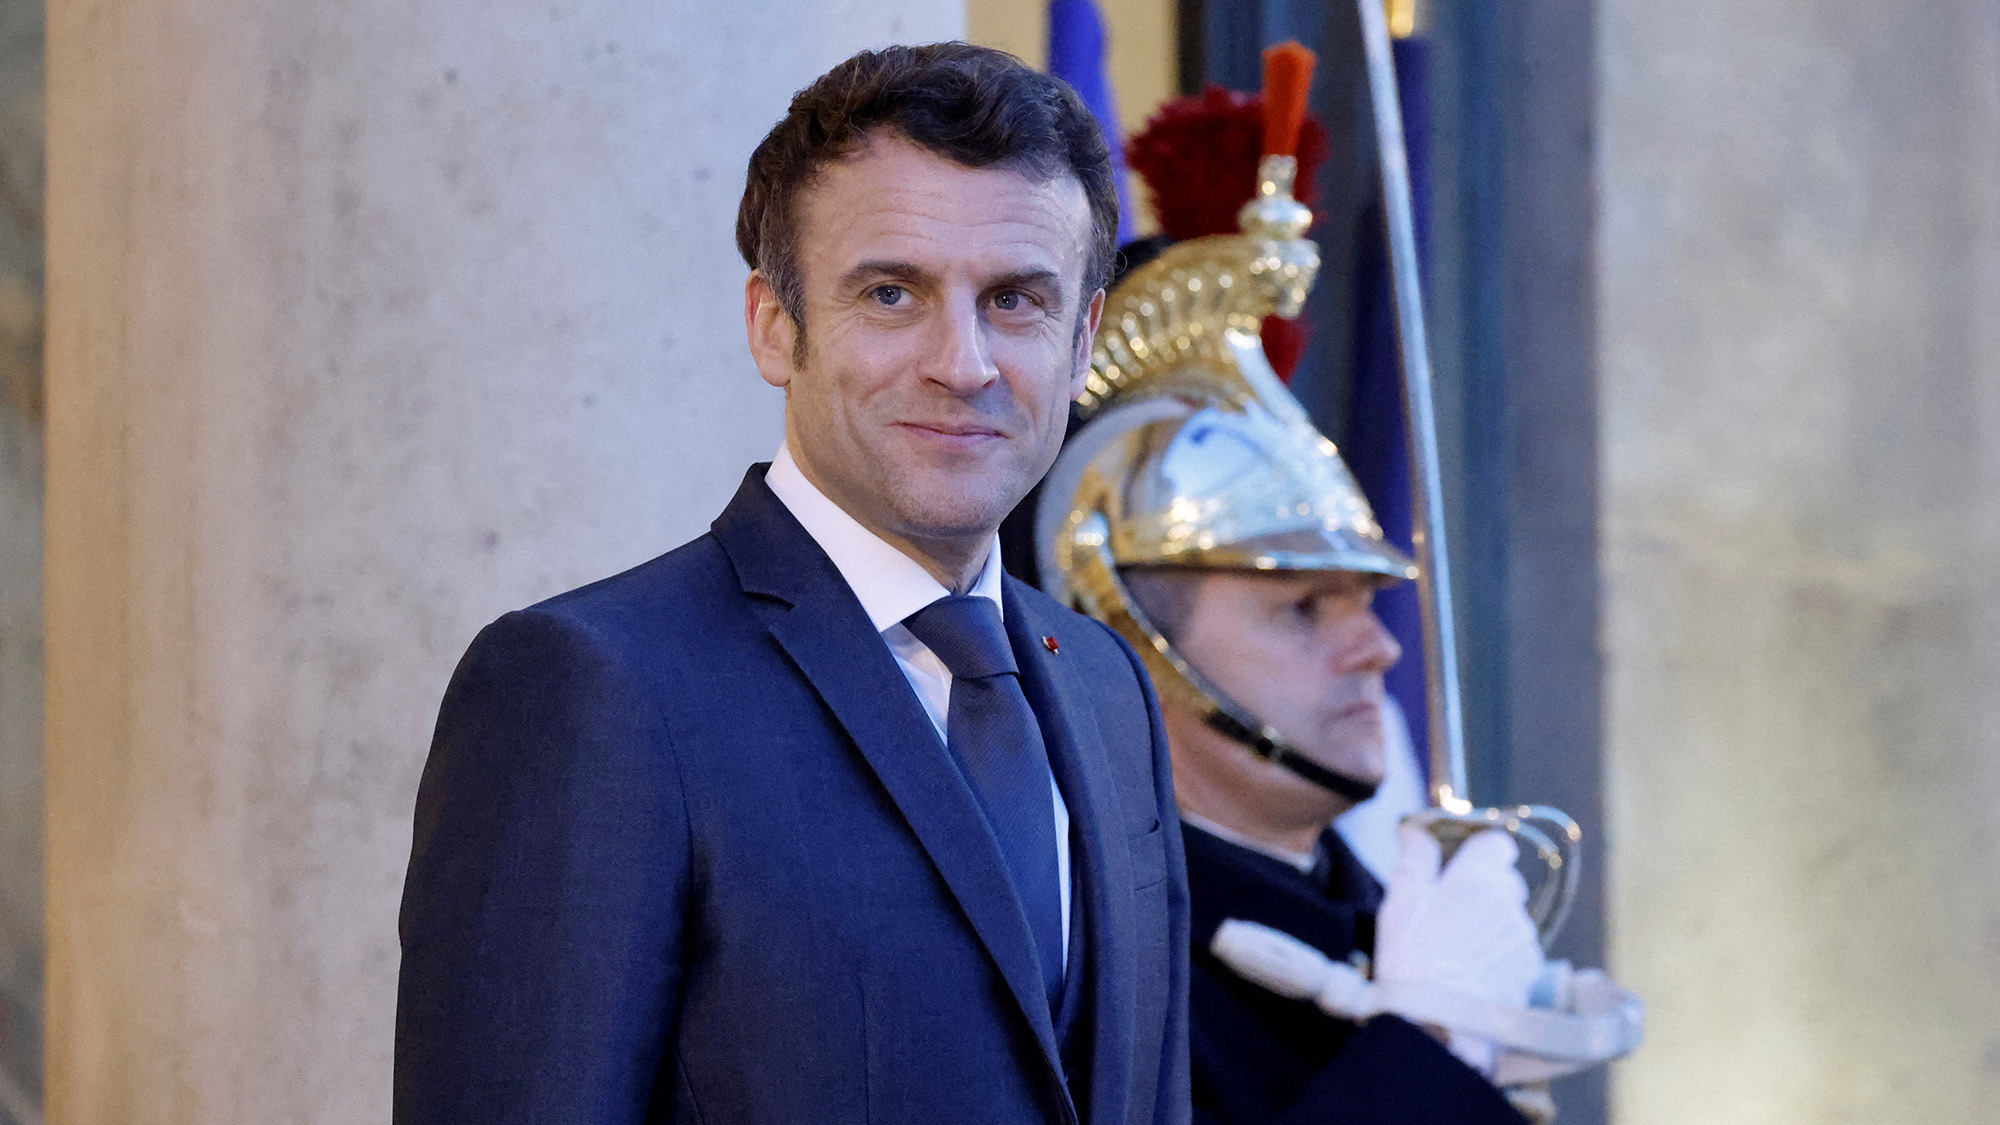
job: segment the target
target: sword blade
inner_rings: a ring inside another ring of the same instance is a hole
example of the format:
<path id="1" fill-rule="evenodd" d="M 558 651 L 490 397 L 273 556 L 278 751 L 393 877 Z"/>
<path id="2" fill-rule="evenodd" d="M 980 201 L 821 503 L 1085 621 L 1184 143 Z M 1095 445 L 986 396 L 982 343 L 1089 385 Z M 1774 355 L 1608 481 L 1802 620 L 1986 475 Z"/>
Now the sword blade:
<path id="1" fill-rule="evenodd" d="M 1417 584 L 1423 624 L 1431 767 L 1430 792 L 1432 806 L 1452 812 L 1469 812 L 1462 710 L 1431 371 L 1427 347 L 1407 152 L 1388 26 L 1381 0 L 1358 0 L 1372 106 L 1379 147 L 1385 220 L 1412 465 L 1413 546 L 1421 571 Z"/>

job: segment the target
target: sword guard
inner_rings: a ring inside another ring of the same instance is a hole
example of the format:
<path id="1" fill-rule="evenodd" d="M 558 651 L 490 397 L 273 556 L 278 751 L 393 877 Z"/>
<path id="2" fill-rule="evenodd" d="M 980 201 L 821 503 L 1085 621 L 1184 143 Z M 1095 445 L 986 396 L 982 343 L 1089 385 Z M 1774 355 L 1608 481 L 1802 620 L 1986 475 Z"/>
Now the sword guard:
<path id="1" fill-rule="evenodd" d="M 1405 820 L 1419 824 L 1436 836 L 1447 863 L 1459 845 L 1479 830 L 1500 830 L 1514 837 L 1541 866 L 1539 878 L 1529 879 L 1530 892 L 1526 910 L 1535 925 L 1545 951 L 1550 947 L 1569 914 L 1580 885 L 1582 832 L 1575 820 L 1556 808 L 1540 805 L 1518 805 L 1505 807 L 1477 808 L 1462 812 L 1435 808 L 1412 814 Z"/>

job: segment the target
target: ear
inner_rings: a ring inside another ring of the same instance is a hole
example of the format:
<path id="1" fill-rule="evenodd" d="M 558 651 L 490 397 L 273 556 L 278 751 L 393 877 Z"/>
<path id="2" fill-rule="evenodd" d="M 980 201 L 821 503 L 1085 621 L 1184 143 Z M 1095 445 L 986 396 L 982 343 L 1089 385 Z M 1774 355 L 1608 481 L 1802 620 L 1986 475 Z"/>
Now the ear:
<path id="1" fill-rule="evenodd" d="M 1090 301 L 1085 326 L 1076 343 L 1073 365 L 1070 397 L 1073 401 L 1083 393 L 1091 365 L 1090 361 L 1096 333 L 1100 323 L 1106 295 L 1102 288 L 1095 292 Z"/>
<path id="2" fill-rule="evenodd" d="M 744 315 L 750 352 L 762 378 L 773 387 L 787 388 L 796 374 L 793 360 L 798 328 L 762 271 L 752 271 L 745 285 Z"/>

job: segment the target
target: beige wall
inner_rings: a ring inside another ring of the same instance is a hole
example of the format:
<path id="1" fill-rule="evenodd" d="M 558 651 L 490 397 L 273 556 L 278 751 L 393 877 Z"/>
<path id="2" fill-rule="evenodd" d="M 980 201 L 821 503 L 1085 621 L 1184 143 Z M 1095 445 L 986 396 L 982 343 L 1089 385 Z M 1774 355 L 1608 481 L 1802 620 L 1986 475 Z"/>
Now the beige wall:
<path id="1" fill-rule="evenodd" d="M 1047 0 L 965 0 L 965 36 L 968 41 L 1010 52 L 1036 68 L 1045 68 L 1047 60 Z"/>
<path id="2" fill-rule="evenodd" d="M 1619 1125 L 1839 1122 L 1952 1125 L 2000 1119 L 2000 552 L 2000 10 L 1985 0 L 1895 6 L 1864 0 L 1698 1 L 1609 0 L 1600 17 L 1600 295 L 1607 758 L 1613 964 L 1650 1001 L 1651 1042 L 1615 1075 Z"/>
<path id="3" fill-rule="evenodd" d="M 1177 79 L 1176 68 L 1175 5 L 1172 0 L 1098 0 L 1107 26 L 1111 77 L 1125 135 L 1138 131 L 1160 103 L 1174 95 Z M 1047 65 L 1047 6 L 1044 0 L 967 0 L 965 7 L 967 40 L 1009 51 L 1039 69 Z M 1141 184 L 1133 183 L 1138 233 L 1149 233 L 1156 229 Z"/>
<path id="4" fill-rule="evenodd" d="M 417 775 L 445 678 L 477 627 L 503 611 L 644 559 L 702 531 L 749 463 L 777 446 L 781 399 L 757 378 L 743 346 L 732 222 L 747 153 L 799 85 L 861 44 L 960 35 L 961 11 L 917 0 L 744 0 L 718 15 L 714 5 L 393 0 L 277 5 L 211 0 L 52 0 L 49 31 L 48 732 L 49 1120 L 71 1125 L 385 1122 L 388 1117 L 398 901 Z"/>

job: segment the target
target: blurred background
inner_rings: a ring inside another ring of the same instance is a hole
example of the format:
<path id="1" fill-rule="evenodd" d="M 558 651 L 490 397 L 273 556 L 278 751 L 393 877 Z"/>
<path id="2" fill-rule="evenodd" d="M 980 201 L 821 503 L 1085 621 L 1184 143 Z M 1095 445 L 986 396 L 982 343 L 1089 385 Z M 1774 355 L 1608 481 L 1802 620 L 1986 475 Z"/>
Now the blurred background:
<path id="1" fill-rule="evenodd" d="M 782 400 L 756 377 L 743 343 L 732 223 L 747 155 L 796 88 L 859 47 L 965 36 L 1048 66 L 1099 65 L 1075 14 L 1101 19 L 1106 116 L 1130 133 L 1166 98 L 1213 83 L 1254 90 L 1263 46 L 1297 37 L 1321 56 L 1312 102 L 1332 138 L 1314 231 L 1327 256 L 1296 391 L 1351 455 L 1383 454 L 1370 394 L 1384 363 L 1379 191 L 1353 8 L 1339 0 L 750 0 L 245 3 L 238 0 L 0 0 L 0 1124 L 349 1122 L 387 1119 L 399 896 L 416 779 L 443 684 L 475 631 L 501 612 L 644 560 L 704 530 L 747 466 L 777 448 Z M 1605 965 L 1649 1001 L 1650 1040 L 1634 1058 L 1560 1092 L 1568 1123 L 2000 1123 L 2000 222 L 2000 2 L 1842 0 L 1436 0 L 1402 12 L 1398 57 L 1422 208 L 1476 800 L 1558 803 L 1590 831 L 1585 901 L 1558 952 Z"/>

